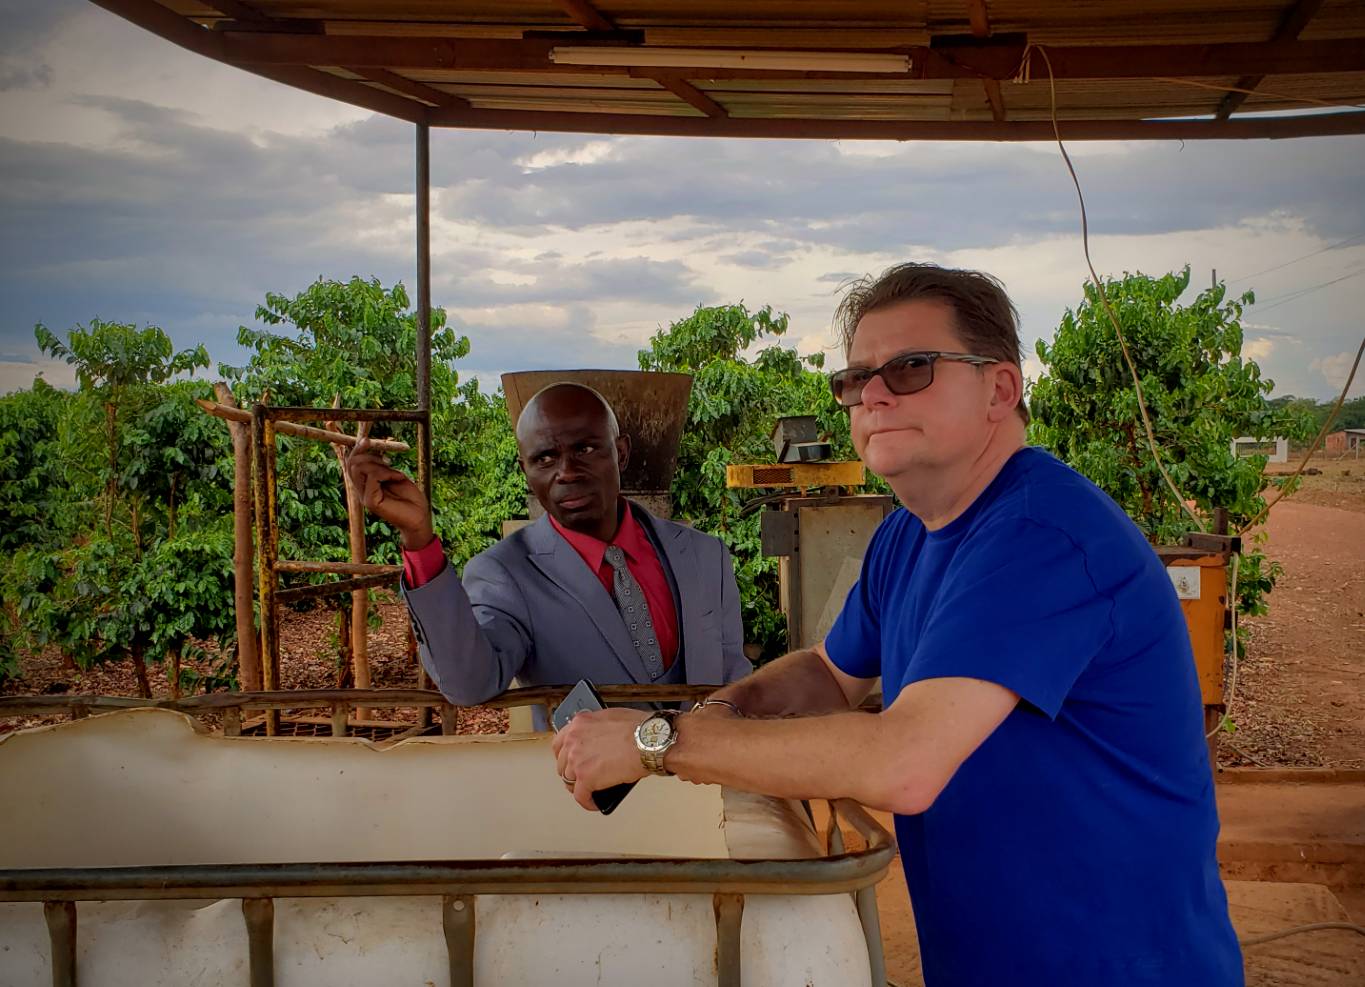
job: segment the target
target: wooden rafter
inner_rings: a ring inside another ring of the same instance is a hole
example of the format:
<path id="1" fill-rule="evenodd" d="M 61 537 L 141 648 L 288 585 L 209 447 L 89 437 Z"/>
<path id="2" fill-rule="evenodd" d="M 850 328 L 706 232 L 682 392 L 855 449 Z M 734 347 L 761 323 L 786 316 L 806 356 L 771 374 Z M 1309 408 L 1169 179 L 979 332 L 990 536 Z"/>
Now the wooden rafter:
<path id="1" fill-rule="evenodd" d="M 991 31 L 987 6 L 987 0 L 967 0 L 967 11 L 972 35 L 979 38 L 989 37 Z"/>
<path id="2" fill-rule="evenodd" d="M 467 110 L 431 110 L 432 126 L 484 129 L 534 130 L 546 132 L 799 139 L 1034 141 L 1055 139 L 1050 121 L 915 121 L 834 119 L 702 118 L 619 113 L 599 114 L 572 112 L 475 109 Z M 1209 119 L 1140 121 L 1100 119 L 1069 119 L 1066 124 L 1067 140 L 1222 139 L 1276 138 L 1365 134 L 1365 110 L 1329 114 L 1219 121 Z"/>
<path id="3" fill-rule="evenodd" d="M 424 83 L 412 80 L 386 69 L 351 67 L 347 66 L 346 70 L 370 81 L 438 107 L 462 106 L 467 107 L 471 105 L 467 99 L 442 91 Z"/>
<path id="4" fill-rule="evenodd" d="M 548 56 L 558 42 L 541 39 L 468 39 L 247 33 L 221 33 L 223 59 L 237 65 L 350 65 L 396 69 L 432 69 L 616 75 L 629 74 L 627 67 L 555 65 Z M 1352 72 L 1365 71 L 1365 39 L 1176 45 L 1046 46 L 1056 79 L 1134 79 L 1160 77 L 1204 77 L 1221 75 Z M 940 48 L 906 47 L 895 51 L 909 55 L 913 67 L 907 79 L 989 78 L 1006 81 L 1017 76 L 1024 48 L 991 43 Z M 775 79 L 790 78 L 889 79 L 891 74 L 707 68 L 685 74 L 708 79 L 753 78 Z M 105 7 L 160 6 L 145 0 L 96 0 Z M 1030 56 L 1029 69 L 1035 77 L 1045 74 L 1048 68 L 1036 50 Z"/>
<path id="5" fill-rule="evenodd" d="M 252 5 L 235 0 L 206 0 L 206 4 L 227 17 L 242 21 L 269 21 L 273 19 L 266 15 Z"/>
<path id="6" fill-rule="evenodd" d="M 91 0 L 99 6 L 190 51 L 300 89 L 413 122 L 425 122 L 428 108 L 407 98 L 380 91 L 361 83 L 341 79 L 307 66 L 285 65 L 251 65 L 238 62 L 228 56 L 225 41 L 227 34 L 205 29 L 152 0 Z M 339 64 L 330 62 L 315 62 L 314 64 Z"/>
<path id="7" fill-rule="evenodd" d="M 967 0 L 968 15 L 973 37 L 984 39 L 991 35 L 991 28 L 986 0 Z M 1000 83 L 998 79 L 988 78 L 982 80 L 983 89 L 991 108 L 993 118 L 997 123 L 1007 120 Z"/>
<path id="8" fill-rule="evenodd" d="M 559 6 L 577 23 L 582 27 L 591 31 L 616 31 L 616 25 L 607 17 L 600 12 L 587 0 L 557 0 Z"/>
<path id="9" fill-rule="evenodd" d="M 1296 0 L 1286 11 L 1271 39 L 1273 41 L 1289 41 L 1296 40 L 1312 18 L 1316 15 L 1325 0 Z M 1227 120 L 1248 98 L 1249 92 L 1228 92 L 1214 114 L 1218 120 Z M 1248 74 L 1239 78 L 1235 85 L 1238 90 L 1255 90 L 1265 78 L 1264 74 Z"/>
<path id="10" fill-rule="evenodd" d="M 647 78 L 656 82 L 662 87 L 711 118 L 719 118 L 728 116 L 726 109 L 678 74 L 646 69 L 631 69 L 630 76 L 636 78 Z"/>

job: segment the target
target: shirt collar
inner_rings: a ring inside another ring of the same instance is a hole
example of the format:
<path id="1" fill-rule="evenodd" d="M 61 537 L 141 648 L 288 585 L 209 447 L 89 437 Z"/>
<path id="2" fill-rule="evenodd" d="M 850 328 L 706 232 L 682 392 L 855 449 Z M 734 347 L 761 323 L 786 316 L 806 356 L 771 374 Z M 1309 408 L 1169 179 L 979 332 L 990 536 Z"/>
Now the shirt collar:
<path id="1" fill-rule="evenodd" d="M 621 517 L 617 531 L 611 542 L 605 542 L 591 535 L 572 531 L 564 527 L 551 516 L 550 521 L 555 529 L 585 561 L 593 571 L 599 570 L 603 562 L 605 551 L 610 544 L 620 547 L 630 561 L 638 562 L 645 557 L 646 537 L 627 501 L 623 497 L 618 501 Z"/>

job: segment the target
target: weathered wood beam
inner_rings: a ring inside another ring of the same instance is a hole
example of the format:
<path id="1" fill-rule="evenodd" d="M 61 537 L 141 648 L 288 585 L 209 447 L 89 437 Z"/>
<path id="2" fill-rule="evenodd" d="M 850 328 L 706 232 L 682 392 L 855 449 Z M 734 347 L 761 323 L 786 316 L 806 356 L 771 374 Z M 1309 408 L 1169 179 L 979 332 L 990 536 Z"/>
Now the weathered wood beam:
<path id="1" fill-rule="evenodd" d="M 275 430 L 280 434 L 332 444 L 354 446 L 358 441 L 356 437 L 345 433 L 287 422 L 280 421 L 275 423 Z M 251 423 L 253 414 L 247 410 L 203 399 L 196 399 L 196 404 L 208 414 L 233 422 Z M 370 439 L 370 448 L 379 452 L 405 452 L 410 450 L 410 445 L 399 440 L 381 439 Z"/>
<path id="2" fill-rule="evenodd" d="M 1270 40 L 1275 41 L 1285 41 L 1296 40 L 1302 31 L 1316 14 L 1325 0 L 1296 0 L 1286 11 Z M 1215 113 L 1217 119 L 1226 121 L 1248 98 L 1249 92 L 1230 92 L 1225 95 Z M 1236 88 L 1242 90 L 1255 90 L 1265 78 L 1264 74 L 1248 74 L 1239 78 L 1235 84 Z"/>
<path id="3" fill-rule="evenodd" d="M 712 118 L 566 112 L 477 109 L 465 111 L 431 110 L 431 126 L 575 133 L 802 139 L 1050 141 L 1055 139 L 1050 121 L 889 121 L 883 120 Z M 1365 110 L 1330 114 L 1231 120 L 1065 120 L 1061 125 L 1066 140 L 1224 139 L 1279 138 L 1365 134 Z"/>
<path id="4" fill-rule="evenodd" d="M 587 0 L 557 0 L 558 5 L 577 23 L 585 29 L 595 31 L 613 31 L 617 29 L 613 21 L 601 13 Z"/>
<path id="5" fill-rule="evenodd" d="M 990 36 L 991 28 L 986 0 L 967 0 L 968 14 L 973 36 L 984 39 Z M 984 93 L 991 108 L 993 119 L 997 122 L 1006 121 L 1006 114 L 1000 82 L 996 79 L 982 79 Z"/>
<path id="6" fill-rule="evenodd" d="M 724 107 L 677 74 L 646 69 L 631 69 L 630 77 L 651 79 L 680 99 L 697 109 L 710 118 L 719 118 L 729 116 Z"/>
<path id="7" fill-rule="evenodd" d="M 1007 119 L 1001 84 L 998 80 L 986 79 L 983 83 L 984 91 L 991 108 L 993 119 L 997 122 L 1003 122 Z"/>
<path id="8" fill-rule="evenodd" d="M 972 35 L 981 38 L 989 36 L 991 32 L 987 6 L 987 0 L 967 0 L 967 12 Z"/>
<path id="9" fill-rule="evenodd" d="M 227 17 L 245 21 L 270 21 L 274 19 L 248 3 L 244 3 L 239 0 L 206 0 L 206 4 Z"/>
<path id="10" fill-rule="evenodd" d="M 409 79 L 387 69 L 354 67 L 346 66 L 346 70 L 388 88 L 439 107 L 456 106 L 470 107 L 469 101 L 456 95 L 444 92 L 429 85 Z"/>
<path id="11" fill-rule="evenodd" d="M 268 66 L 244 64 L 228 57 L 225 44 L 227 34 L 208 30 L 152 0 L 91 0 L 96 4 L 140 27 L 198 54 L 285 84 L 377 112 L 416 122 L 426 119 L 426 107 L 409 99 L 376 90 L 368 86 L 335 77 L 308 67 L 298 66 Z M 316 65 L 337 63 L 323 61 L 310 63 Z"/>
<path id="12" fill-rule="evenodd" d="M 548 55 L 558 42 L 539 39 L 470 39 L 299 35 L 225 32 L 221 37 L 224 60 L 245 66 L 339 65 L 403 69 L 626 74 L 628 68 L 555 65 Z M 1365 71 L 1365 39 L 1190 45 L 1050 46 L 1046 47 L 1057 79 L 1104 79 Z M 982 78 L 1012 80 L 1020 68 L 1023 46 L 986 44 L 937 48 L 903 47 L 894 50 L 912 57 L 911 79 Z M 683 70 L 687 77 L 701 79 L 755 78 L 893 78 L 889 73 L 821 73 L 785 70 L 711 69 Z M 1035 78 L 1048 70 L 1036 50 L 1030 56 L 1029 67 Z M 96 0 L 101 3 L 127 4 L 133 0 Z"/>

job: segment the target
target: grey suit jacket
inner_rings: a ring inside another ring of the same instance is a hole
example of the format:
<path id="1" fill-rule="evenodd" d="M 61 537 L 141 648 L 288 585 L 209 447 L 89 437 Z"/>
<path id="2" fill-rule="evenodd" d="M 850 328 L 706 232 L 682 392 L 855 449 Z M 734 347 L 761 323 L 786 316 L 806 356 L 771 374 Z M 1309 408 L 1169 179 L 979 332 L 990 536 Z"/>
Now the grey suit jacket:
<path id="1" fill-rule="evenodd" d="M 515 676 L 522 685 L 572 684 L 585 677 L 599 684 L 651 683 L 649 672 L 634 647 L 612 597 L 545 515 L 469 560 L 461 580 L 449 564 L 436 578 L 416 589 L 403 587 L 422 661 L 438 689 L 456 705 L 477 705 L 506 690 Z M 690 684 L 721 684 L 745 676 L 752 668 L 742 649 L 743 637 L 738 590 L 728 551 L 718 539 L 653 515 L 633 502 L 630 506 L 654 544 L 672 588 L 679 626 L 679 656 Z"/>

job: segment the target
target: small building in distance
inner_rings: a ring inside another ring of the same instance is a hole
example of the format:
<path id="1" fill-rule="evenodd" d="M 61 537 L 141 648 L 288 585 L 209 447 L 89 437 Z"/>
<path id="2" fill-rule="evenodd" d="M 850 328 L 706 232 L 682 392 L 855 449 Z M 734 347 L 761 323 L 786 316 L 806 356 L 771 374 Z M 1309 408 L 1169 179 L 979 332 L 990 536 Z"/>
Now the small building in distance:
<path id="1" fill-rule="evenodd" d="M 1359 457 L 1361 451 L 1365 446 L 1365 428 L 1350 428 L 1337 431 L 1328 435 L 1325 441 L 1325 451 L 1330 454 L 1352 454 Z"/>

